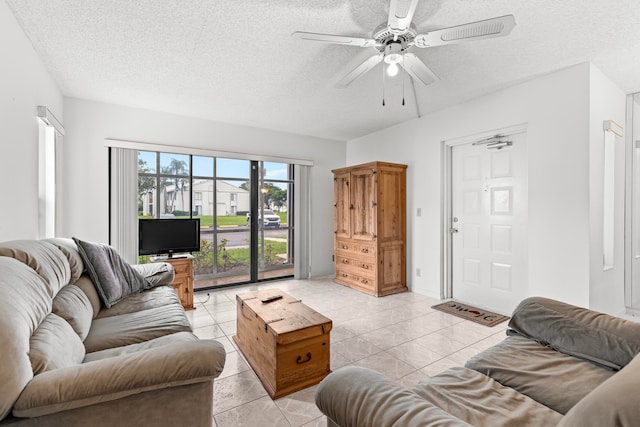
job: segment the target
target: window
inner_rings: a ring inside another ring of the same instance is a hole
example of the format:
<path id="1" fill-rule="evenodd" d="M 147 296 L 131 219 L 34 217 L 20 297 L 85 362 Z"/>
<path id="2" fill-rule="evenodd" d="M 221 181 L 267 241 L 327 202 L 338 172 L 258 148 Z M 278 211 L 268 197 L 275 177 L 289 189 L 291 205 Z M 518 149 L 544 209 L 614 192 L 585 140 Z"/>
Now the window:
<path id="1" fill-rule="evenodd" d="M 64 129 L 62 125 L 45 106 L 40 106 L 36 109 L 40 124 L 39 135 L 39 234 L 41 238 L 49 238 L 57 236 L 60 228 L 58 225 L 59 219 L 55 212 L 58 210 L 57 200 L 59 197 L 58 193 L 57 195 L 59 176 L 63 168 L 60 166 L 61 158 L 57 155 L 64 133 Z"/>
<path id="2" fill-rule="evenodd" d="M 196 280 L 195 288 L 210 287 L 219 284 L 242 283 L 264 279 L 293 275 L 293 228 L 292 224 L 293 165 L 288 164 L 183 154 L 143 151 L 138 151 L 138 218 L 182 218 L 199 217 L 201 226 L 201 251 L 193 254 Z M 252 228 L 251 215 L 253 211 L 258 219 L 256 226 Z M 141 257 L 139 262 L 144 262 L 145 258 Z"/>

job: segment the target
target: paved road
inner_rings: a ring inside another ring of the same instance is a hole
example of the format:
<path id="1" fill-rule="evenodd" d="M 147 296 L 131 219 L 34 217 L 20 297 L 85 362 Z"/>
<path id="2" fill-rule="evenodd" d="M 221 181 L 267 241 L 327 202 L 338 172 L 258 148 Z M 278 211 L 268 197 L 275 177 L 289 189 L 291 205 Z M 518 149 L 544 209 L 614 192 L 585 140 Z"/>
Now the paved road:
<path id="1" fill-rule="evenodd" d="M 249 228 L 244 226 L 238 226 L 240 227 L 226 228 L 218 228 L 218 242 L 223 238 L 228 239 L 227 248 L 230 248 L 242 246 L 246 246 L 249 244 L 250 232 Z M 285 226 L 278 229 L 269 228 L 264 230 L 264 234 L 265 238 L 287 238 L 288 230 Z M 204 240 L 213 241 L 213 232 L 208 230 L 201 230 L 201 238 Z M 259 230 L 259 236 L 260 234 L 261 230 Z"/>

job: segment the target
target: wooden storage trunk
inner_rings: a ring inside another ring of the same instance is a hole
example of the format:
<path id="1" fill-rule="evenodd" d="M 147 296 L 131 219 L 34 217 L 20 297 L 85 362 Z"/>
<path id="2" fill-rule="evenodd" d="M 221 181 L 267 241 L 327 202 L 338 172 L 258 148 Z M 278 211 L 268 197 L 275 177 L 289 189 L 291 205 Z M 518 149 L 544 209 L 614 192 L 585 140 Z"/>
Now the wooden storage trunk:
<path id="1" fill-rule="evenodd" d="M 332 327 L 332 321 L 308 307 L 298 300 L 277 289 L 269 289 L 240 294 L 236 295 L 237 305 L 237 330 L 234 340 L 272 398 L 277 398 L 318 383 L 330 372 L 330 331 Z M 264 299 L 274 295 L 282 295 L 282 298 L 271 302 L 263 302 Z"/>

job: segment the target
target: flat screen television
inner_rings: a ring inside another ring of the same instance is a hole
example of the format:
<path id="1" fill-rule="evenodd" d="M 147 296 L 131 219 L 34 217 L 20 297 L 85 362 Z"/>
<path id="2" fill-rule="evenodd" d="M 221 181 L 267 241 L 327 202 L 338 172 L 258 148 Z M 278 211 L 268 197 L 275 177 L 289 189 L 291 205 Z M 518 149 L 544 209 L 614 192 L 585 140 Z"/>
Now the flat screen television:
<path id="1" fill-rule="evenodd" d="M 191 218 L 189 219 L 139 219 L 139 255 L 152 255 L 167 254 L 170 258 L 175 253 L 195 252 L 200 251 L 200 218 Z"/>

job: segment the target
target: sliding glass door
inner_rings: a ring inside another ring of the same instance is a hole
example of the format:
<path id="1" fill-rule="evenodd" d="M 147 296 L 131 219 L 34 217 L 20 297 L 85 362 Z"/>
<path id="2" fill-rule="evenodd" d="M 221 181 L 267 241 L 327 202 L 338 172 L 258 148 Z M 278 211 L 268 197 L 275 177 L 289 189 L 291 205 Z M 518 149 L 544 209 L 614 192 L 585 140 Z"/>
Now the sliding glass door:
<path id="1" fill-rule="evenodd" d="M 292 195 L 294 186 L 293 165 L 288 164 L 214 157 L 138 151 L 138 205 L 139 217 L 167 218 L 200 218 L 201 230 L 201 252 L 194 253 L 195 283 L 196 289 L 250 282 L 293 275 L 293 249 L 294 215 Z"/>

